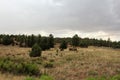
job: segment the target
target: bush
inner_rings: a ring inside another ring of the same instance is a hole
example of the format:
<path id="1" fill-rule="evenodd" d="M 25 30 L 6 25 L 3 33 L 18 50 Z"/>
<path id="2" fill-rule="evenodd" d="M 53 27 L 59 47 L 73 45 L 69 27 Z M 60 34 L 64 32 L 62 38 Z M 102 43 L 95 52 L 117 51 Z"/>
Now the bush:
<path id="1" fill-rule="evenodd" d="M 24 73 L 24 66 L 21 64 L 17 64 L 16 67 L 16 72 L 19 73 Z"/>
<path id="2" fill-rule="evenodd" d="M 13 62 L 10 58 L 8 61 L 8 58 L 4 58 L 6 59 L 0 59 L 0 71 L 5 72 L 7 72 L 15 74 L 19 74 L 32 75 L 36 75 L 36 76 L 40 74 L 39 67 L 35 64 L 31 63 L 27 62 L 29 63 L 25 62 L 27 63 L 23 62 L 16 62 L 14 59 Z"/>
<path id="3" fill-rule="evenodd" d="M 85 80 L 120 80 L 120 75 L 114 75 L 116 76 L 108 77 L 98 77 L 98 76 L 93 78 L 93 77 L 88 78 Z"/>
<path id="4" fill-rule="evenodd" d="M 39 79 L 38 78 L 28 77 L 24 80 L 54 80 L 51 76 L 47 75 L 41 75 Z"/>
<path id="5" fill-rule="evenodd" d="M 55 80 L 50 76 L 46 75 L 42 75 L 40 78 L 40 80 Z"/>
<path id="6" fill-rule="evenodd" d="M 120 80 L 120 73 L 119 75 L 113 76 L 111 80 Z"/>
<path id="7" fill-rule="evenodd" d="M 30 75 L 35 75 L 39 74 L 39 69 L 37 65 L 36 64 L 32 64 L 28 63 L 23 65 L 25 66 L 25 72 Z"/>
<path id="8" fill-rule="evenodd" d="M 29 55 L 31 56 L 29 57 L 36 57 L 41 56 L 41 53 L 42 51 L 39 45 L 38 44 L 34 44 L 32 48 L 32 50 Z"/>

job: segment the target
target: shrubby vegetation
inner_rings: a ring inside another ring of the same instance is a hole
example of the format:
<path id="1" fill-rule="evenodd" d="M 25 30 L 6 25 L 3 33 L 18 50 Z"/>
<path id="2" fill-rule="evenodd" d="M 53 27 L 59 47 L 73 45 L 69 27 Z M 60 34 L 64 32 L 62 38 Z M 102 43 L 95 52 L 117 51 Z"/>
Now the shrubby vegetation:
<path id="1" fill-rule="evenodd" d="M 40 78 L 40 80 L 54 80 L 51 76 L 47 75 L 42 75 Z"/>
<path id="2" fill-rule="evenodd" d="M 39 79 L 37 79 L 32 77 L 28 77 L 24 80 L 54 80 L 51 76 L 47 75 L 43 74 L 45 75 L 41 75 Z"/>
<path id="3" fill-rule="evenodd" d="M 88 80 L 120 80 L 120 75 L 114 75 L 116 76 L 108 77 L 104 77 L 106 76 L 100 77 L 92 77 L 85 79 Z"/>
<path id="4" fill-rule="evenodd" d="M 40 75 L 39 67 L 37 66 L 38 65 L 33 63 L 20 61 L 13 60 L 9 58 L 0 58 L 0 71 L 5 72 L 7 72 L 15 74 L 19 74 L 32 75 Z"/>

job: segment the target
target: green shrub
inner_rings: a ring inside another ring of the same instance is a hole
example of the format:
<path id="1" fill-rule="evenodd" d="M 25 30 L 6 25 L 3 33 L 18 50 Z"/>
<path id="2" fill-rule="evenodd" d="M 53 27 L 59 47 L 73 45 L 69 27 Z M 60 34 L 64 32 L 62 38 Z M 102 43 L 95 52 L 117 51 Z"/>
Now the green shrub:
<path id="1" fill-rule="evenodd" d="M 32 50 L 29 55 L 31 56 L 29 57 L 37 57 L 41 56 L 41 53 L 42 51 L 39 45 L 38 44 L 34 44 L 32 48 Z"/>
<path id="2" fill-rule="evenodd" d="M 0 62 L 0 71 L 3 66 L 3 63 L 5 62 L 1 61 Z"/>
<path id="3" fill-rule="evenodd" d="M 25 72 L 30 75 L 35 75 L 39 74 L 39 69 L 37 65 L 36 64 L 32 64 L 29 63 L 24 65 L 25 67 Z"/>
<path id="4" fill-rule="evenodd" d="M 5 59 L 0 59 L 0 71 L 5 72 L 7 72 L 15 74 L 20 74 L 33 75 L 39 75 L 40 74 L 39 67 L 38 68 L 37 64 L 35 64 L 28 62 L 17 62 L 14 60 L 9 59 L 8 61 L 8 58 L 3 58 Z"/>
<path id="5" fill-rule="evenodd" d="M 17 73 L 23 73 L 24 72 L 24 68 L 22 64 L 21 63 L 16 65 L 16 69 Z"/>
<path id="6" fill-rule="evenodd" d="M 111 80 L 120 80 L 120 75 L 115 75 L 117 76 L 113 76 Z"/>
<path id="7" fill-rule="evenodd" d="M 91 77 L 86 79 L 87 80 L 120 80 L 120 75 L 116 75 L 112 77 L 93 77 L 95 78 Z"/>
<path id="8" fill-rule="evenodd" d="M 54 80 L 51 76 L 47 75 L 41 75 L 39 79 L 31 77 L 28 77 L 24 80 Z"/>
<path id="9" fill-rule="evenodd" d="M 55 80 L 50 76 L 46 75 L 42 75 L 40 78 L 40 80 Z"/>

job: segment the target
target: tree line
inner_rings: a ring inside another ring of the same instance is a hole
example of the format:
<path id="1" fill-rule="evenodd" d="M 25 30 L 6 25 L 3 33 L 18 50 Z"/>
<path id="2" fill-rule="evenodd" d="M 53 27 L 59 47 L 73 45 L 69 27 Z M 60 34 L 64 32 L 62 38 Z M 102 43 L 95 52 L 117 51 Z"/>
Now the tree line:
<path id="1" fill-rule="evenodd" d="M 93 46 L 102 47 L 108 47 L 116 49 L 119 49 L 120 47 L 120 41 L 111 41 L 109 37 L 108 40 L 98 39 L 92 38 L 94 39 L 86 38 L 80 38 L 76 33 L 71 39 L 70 37 L 64 38 L 55 38 L 55 43 L 64 43 L 65 45 L 65 42 L 70 45 L 77 47 L 86 48 L 89 46 Z"/>
<path id="2" fill-rule="evenodd" d="M 44 36 L 41 36 L 40 34 L 36 36 L 37 35 L 31 34 L 33 35 L 23 35 L 25 34 L 21 35 L 9 35 L 1 34 L 0 37 L 0 44 L 7 45 L 13 45 L 13 46 L 17 45 L 21 47 L 31 47 L 36 43 L 40 46 L 42 50 L 44 50 L 49 49 L 54 47 L 54 37 L 51 33 L 48 37 Z"/>
<path id="3" fill-rule="evenodd" d="M 48 36 L 41 36 L 40 34 L 38 35 L 33 35 L 35 34 L 29 35 L 15 35 L 1 34 L 0 37 L 0 44 L 7 45 L 13 45 L 13 46 L 17 45 L 21 47 L 31 47 L 36 43 L 40 46 L 42 50 L 46 50 L 54 47 L 54 44 L 59 43 L 60 43 L 60 49 L 64 49 L 67 48 L 67 45 L 72 45 L 74 47 L 80 47 L 86 48 L 89 46 L 106 47 L 117 48 L 120 48 L 120 41 L 111 41 L 109 37 L 108 40 L 98 39 L 92 38 L 94 39 L 86 38 L 81 38 L 76 34 L 71 38 L 72 37 L 62 38 L 53 38 L 55 37 L 51 34 Z"/>

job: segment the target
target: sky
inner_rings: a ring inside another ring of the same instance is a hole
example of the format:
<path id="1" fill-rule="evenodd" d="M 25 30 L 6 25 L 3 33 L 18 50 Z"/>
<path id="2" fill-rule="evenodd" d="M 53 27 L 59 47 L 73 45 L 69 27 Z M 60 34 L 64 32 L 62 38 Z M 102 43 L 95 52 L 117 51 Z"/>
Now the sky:
<path id="1" fill-rule="evenodd" d="M 79 34 L 78 35 L 83 38 L 87 37 L 92 38 L 96 38 L 101 39 L 99 38 L 106 39 L 111 38 L 111 40 L 120 40 L 120 9 L 120 0 L 0 0 L 0 34 L 40 34 L 44 36 L 48 36 L 46 35 L 52 34 L 56 37 L 71 37 L 75 34 Z"/>

